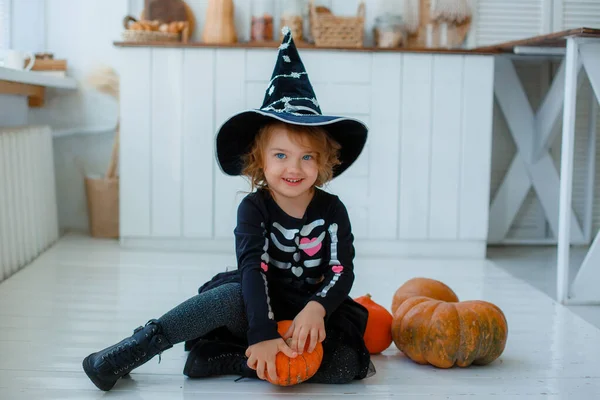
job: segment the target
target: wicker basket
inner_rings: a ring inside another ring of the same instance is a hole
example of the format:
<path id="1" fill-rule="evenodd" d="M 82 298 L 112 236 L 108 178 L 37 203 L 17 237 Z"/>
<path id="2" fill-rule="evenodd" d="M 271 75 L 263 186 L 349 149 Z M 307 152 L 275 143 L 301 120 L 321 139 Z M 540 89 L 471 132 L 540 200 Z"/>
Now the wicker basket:
<path id="1" fill-rule="evenodd" d="M 91 177 L 85 177 L 85 188 L 87 200 L 89 228 L 92 237 L 103 238 L 118 238 L 120 233 L 119 226 L 119 178 Z"/>
<path id="2" fill-rule="evenodd" d="M 122 31 L 122 37 L 123 41 L 130 42 L 169 42 L 180 41 L 182 35 L 175 33 L 171 33 L 156 31 L 132 30 L 129 29 Z"/>
<path id="3" fill-rule="evenodd" d="M 310 0 L 310 29 L 316 46 L 323 47 L 363 47 L 364 43 L 365 4 L 361 0 L 356 17 L 336 16 L 329 12 L 318 11 L 313 0 Z"/>
<path id="4" fill-rule="evenodd" d="M 280 26 L 285 27 L 283 26 L 287 26 L 290 30 L 295 41 L 304 41 L 303 34 L 303 19 L 301 16 L 291 15 L 289 16 L 282 16 L 280 20 Z M 279 40 L 283 40 L 283 33 L 281 32 Z"/>

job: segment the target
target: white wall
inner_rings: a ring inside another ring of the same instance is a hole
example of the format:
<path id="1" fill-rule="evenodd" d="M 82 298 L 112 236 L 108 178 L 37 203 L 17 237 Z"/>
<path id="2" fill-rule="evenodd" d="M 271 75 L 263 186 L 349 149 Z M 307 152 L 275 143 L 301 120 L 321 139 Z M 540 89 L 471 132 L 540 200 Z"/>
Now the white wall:
<path id="1" fill-rule="evenodd" d="M 95 174 L 104 172 L 109 160 L 118 108 L 112 99 L 87 88 L 84 82 L 85 78 L 96 66 L 107 65 L 119 70 L 118 50 L 113 46 L 113 42 L 120 40 L 123 16 L 128 15 L 139 16 L 145 0 L 9 0 L 11 4 L 11 47 L 32 51 L 46 51 L 54 53 L 56 58 L 66 58 L 68 62 L 68 74 L 80 81 L 80 90 L 70 93 L 49 91 L 45 108 L 31 110 L 32 122 L 48 123 L 55 131 L 55 157 L 60 225 L 62 229 L 86 231 L 88 226 L 83 180 L 84 174 Z M 376 16 L 381 12 L 398 6 L 398 0 L 365 0 L 366 16 L 365 37 L 368 44 L 372 42 L 372 26 Z M 252 0 L 235 0 L 235 18 L 240 40 L 248 40 Z M 316 3 L 328 6 L 337 14 L 354 15 L 360 0 L 317 0 Z M 200 40 L 208 0 L 186 0 L 194 13 L 197 25 L 192 40 Z M 279 27 L 277 20 L 283 1 L 273 0 L 275 19 L 275 29 Z"/>
<path id="2" fill-rule="evenodd" d="M 119 40 L 122 18 L 128 14 L 139 16 L 145 0 L 4 0 L 9 2 L 13 21 L 11 25 L 11 47 L 34 51 L 51 51 L 58 57 L 68 59 L 70 75 L 82 81 L 95 65 L 104 64 L 118 68 L 118 50 L 114 48 L 113 41 Z M 102 173 L 108 162 L 117 116 L 117 107 L 113 100 L 83 87 L 76 92 L 67 94 L 49 91 L 46 107 L 32 110 L 34 120 L 50 124 L 60 138 L 55 138 L 55 154 L 61 228 L 86 230 L 87 226 L 83 180 L 84 173 Z M 537 23 L 527 25 L 531 30 L 526 33 L 537 34 L 578 26 L 600 26 L 600 3 L 583 0 L 526 0 L 536 6 L 528 18 Z M 521 10 L 510 8 L 513 3 L 502 0 L 477 0 L 477 12 L 474 29 L 468 44 L 486 43 L 526 35 L 510 23 Z M 506 171 L 505 166 L 515 152 L 501 113 L 494 128 L 494 157 L 492 179 L 492 194 Z M 547 232 L 537 199 L 531 194 L 511 233 L 512 237 L 528 236 L 532 232 Z M 367 20 L 365 30 L 367 43 L 372 43 L 371 31 L 374 19 L 381 12 L 398 6 L 401 0 L 365 0 Z M 241 40 L 248 38 L 249 23 L 253 0 L 235 0 L 235 17 Z M 354 14 L 359 0 L 315 0 L 339 14 Z M 204 17 L 208 0 L 187 0 L 197 19 L 197 27 L 193 40 L 199 40 L 204 22 Z M 547 82 L 540 82 L 539 70 L 546 67 L 526 65 L 521 71 L 528 87 L 547 86 Z M 600 225 L 600 201 L 596 201 L 594 224 L 596 230 Z M 577 10 L 577 4 L 588 4 L 584 16 L 568 10 Z M 555 16 L 543 11 L 550 2 L 562 6 L 553 8 Z M 281 0 L 273 0 L 276 15 L 280 9 Z M 533 103 L 542 94 L 533 90 Z M 585 109 L 585 97 L 577 108 Z M 599 169 L 596 176 L 600 180 L 600 163 L 596 163 Z M 502 14 L 492 11 L 504 7 Z"/>
<path id="3" fill-rule="evenodd" d="M 112 98 L 88 88 L 85 83 L 85 78 L 96 66 L 105 65 L 118 69 L 118 54 L 112 42 L 120 37 L 122 16 L 127 15 L 134 4 L 124 0 L 83 1 L 69 0 L 12 0 L 11 47 L 32 51 L 48 51 L 54 53 L 56 58 L 65 58 L 68 62 L 68 74 L 79 81 L 79 90 L 71 92 L 48 90 L 45 107 L 30 110 L 31 122 L 48 124 L 55 130 L 54 151 L 60 229 L 88 231 L 87 210 L 83 179 L 86 174 L 102 174 L 108 165 L 117 118 L 118 106 Z"/>

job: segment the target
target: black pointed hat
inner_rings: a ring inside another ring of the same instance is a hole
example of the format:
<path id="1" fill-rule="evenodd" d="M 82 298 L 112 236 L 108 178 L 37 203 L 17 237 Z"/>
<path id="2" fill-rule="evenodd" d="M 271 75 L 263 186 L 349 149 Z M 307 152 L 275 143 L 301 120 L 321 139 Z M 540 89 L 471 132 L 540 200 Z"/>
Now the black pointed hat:
<path id="1" fill-rule="evenodd" d="M 277 120 L 290 124 L 310 126 L 319 126 L 325 129 L 329 135 L 341 145 L 340 156 L 340 164 L 334 170 L 334 177 L 338 176 L 354 163 L 362 151 L 366 142 L 368 129 L 364 123 L 358 120 L 346 117 L 323 115 L 304 66 L 301 60 L 289 29 L 285 26 L 282 31 L 284 36 L 277 55 L 277 60 L 260 109 L 248 110 L 235 115 L 226 121 L 219 130 L 216 137 L 216 153 L 218 163 L 223 172 L 229 175 L 240 175 L 243 169 L 242 156 L 250 151 L 255 137 L 260 129 L 265 123 Z"/>

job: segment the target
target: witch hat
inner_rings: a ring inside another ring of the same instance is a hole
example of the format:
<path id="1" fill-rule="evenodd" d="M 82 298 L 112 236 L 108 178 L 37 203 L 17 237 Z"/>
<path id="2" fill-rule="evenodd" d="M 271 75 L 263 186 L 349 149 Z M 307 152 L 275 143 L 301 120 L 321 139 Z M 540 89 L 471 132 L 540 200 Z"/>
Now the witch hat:
<path id="1" fill-rule="evenodd" d="M 323 115 L 315 94 L 288 27 L 284 27 L 282 31 L 284 36 L 278 51 L 277 60 L 260 109 L 251 109 L 234 115 L 221 126 L 216 137 L 216 152 L 218 164 L 223 172 L 229 175 L 240 175 L 243 168 L 242 156 L 250 151 L 254 138 L 265 123 L 277 120 L 290 124 L 310 126 L 320 126 L 336 141 L 341 145 L 339 159 L 341 164 L 334 168 L 333 177 L 338 176 L 354 163 L 362 151 L 366 142 L 368 129 L 361 121 L 347 117 Z"/>

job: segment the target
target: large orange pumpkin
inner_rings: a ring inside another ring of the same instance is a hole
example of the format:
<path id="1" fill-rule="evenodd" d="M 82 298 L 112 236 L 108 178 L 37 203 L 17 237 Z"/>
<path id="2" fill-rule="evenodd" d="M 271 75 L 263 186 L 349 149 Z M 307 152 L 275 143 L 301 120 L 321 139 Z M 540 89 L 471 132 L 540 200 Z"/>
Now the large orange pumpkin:
<path id="1" fill-rule="evenodd" d="M 392 332 L 393 340 L 397 348 L 413 361 L 420 364 L 430 364 L 440 368 L 449 368 L 455 366 L 466 367 L 472 364 L 483 365 L 490 363 L 501 355 L 506 345 L 508 330 L 506 318 L 502 311 L 494 304 L 483 301 L 460 301 L 445 300 L 451 293 L 438 290 L 444 286 L 441 282 L 421 277 L 418 281 L 407 282 L 406 287 L 410 289 L 411 296 L 407 296 L 402 285 L 394 296 L 398 298 L 407 297 L 398 306 L 393 315 Z M 437 293 L 438 297 L 420 295 L 420 293 Z"/>
<path id="2" fill-rule="evenodd" d="M 266 378 L 270 383 L 281 386 L 289 386 L 301 383 L 311 378 L 317 371 L 321 364 L 323 356 L 323 350 L 322 343 L 319 342 L 311 354 L 307 351 L 309 343 L 307 339 L 305 350 L 302 354 L 298 354 L 295 358 L 291 358 L 280 351 L 276 357 L 276 366 L 277 380 L 271 379 L 266 372 Z M 293 322 L 290 320 L 278 321 L 278 333 L 283 336 Z"/>
<path id="3" fill-rule="evenodd" d="M 378 354 L 385 350 L 391 345 L 392 341 L 391 329 L 393 317 L 389 311 L 371 299 L 373 297 L 369 294 L 364 295 L 355 299 L 356 302 L 362 305 L 367 309 L 369 314 L 365 331 L 364 336 L 365 345 L 371 354 Z"/>

